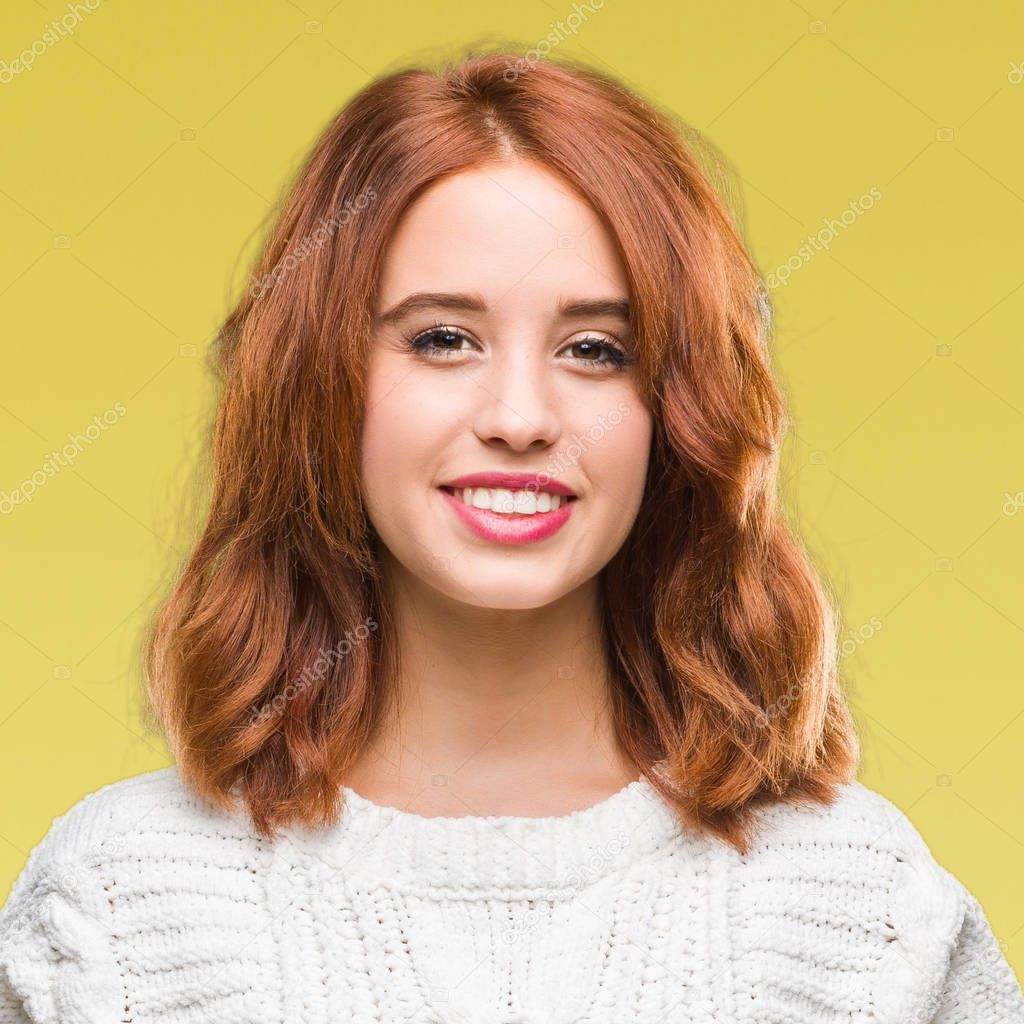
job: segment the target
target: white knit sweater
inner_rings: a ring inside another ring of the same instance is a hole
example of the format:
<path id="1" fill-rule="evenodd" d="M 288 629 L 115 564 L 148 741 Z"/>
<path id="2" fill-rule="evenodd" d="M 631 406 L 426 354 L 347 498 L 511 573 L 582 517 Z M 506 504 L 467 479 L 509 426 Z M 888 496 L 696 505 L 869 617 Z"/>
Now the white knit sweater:
<path id="1" fill-rule="evenodd" d="M 1022 1024 L 1024 997 L 976 899 L 934 860 L 910 821 L 881 795 L 853 782 L 830 808 L 775 806 L 764 812 L 762 828 L 749 854 L 684 832 L 645 778 L 593 806 L 565 816 L 427 818 L 372 803 L 349 789 L 342 821 L 324 832 L 289 828 L 273 843 L 254 836 L 241 811 L 230 815 L 206 809 L 184 788 L 174 767 L 105 785 L 60 816 L 33 851 L 0 915 L 0 1023 L 5 1024 L 200 1024 L 243 1022 L 379 1024 L 704 1024 L 831 1024 L 838 1021 L 902 1024 Z"/>

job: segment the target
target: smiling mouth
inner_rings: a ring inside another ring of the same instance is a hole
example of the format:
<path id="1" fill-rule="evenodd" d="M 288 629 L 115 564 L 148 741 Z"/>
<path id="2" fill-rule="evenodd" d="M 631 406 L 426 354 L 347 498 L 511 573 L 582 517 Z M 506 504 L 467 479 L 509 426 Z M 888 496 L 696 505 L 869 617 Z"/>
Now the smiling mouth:
<path id="1" fill-rule="evenodd" d="M 556 511 L 563 506 L 577 500 L 577 496 L 556 495 L 543 491 L 512 490 L 503 488 L 482 488 L 478 487 L 458 488 L 444 485 L 439 488 L 471 508 L 513 518 L 528 518 Z"/>

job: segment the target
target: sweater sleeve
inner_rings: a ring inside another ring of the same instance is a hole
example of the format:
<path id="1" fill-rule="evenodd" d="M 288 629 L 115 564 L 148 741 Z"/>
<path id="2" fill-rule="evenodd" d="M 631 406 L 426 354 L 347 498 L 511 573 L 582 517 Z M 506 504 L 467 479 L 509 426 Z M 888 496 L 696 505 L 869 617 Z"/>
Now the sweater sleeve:
<path id="1" fill-rule="evenodd" d="M 1024 995 L 1014 972 L 1005 957 L 978 900 L 954 876 L 950 875 L 965 904 L 965 913 L 950 960 L 937 1010 L 930 1024 L 1024 1024 Z"/>
<path id="2" fill-rule="evenodd" d="M 93 861 L 77 850 L 58 819 L 32 852 L 0 913 L 0 1024 L 81 1024 L 124 1019 L 125 992 L 120 970 L 114 956 L 109 921 L 112 910 Z"/>

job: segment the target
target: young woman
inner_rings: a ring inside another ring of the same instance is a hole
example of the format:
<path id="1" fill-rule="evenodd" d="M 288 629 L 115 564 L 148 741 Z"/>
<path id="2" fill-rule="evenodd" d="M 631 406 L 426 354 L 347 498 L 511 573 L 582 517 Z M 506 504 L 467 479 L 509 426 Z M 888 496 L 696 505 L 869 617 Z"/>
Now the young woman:
<path id="1" fill-rule="evenodd" d="M 838 679 L 833 606 L 778 506 L 776 475 L 785 414 L 767 359 L 771 324 L 765 290 L 717 189 L 679 125 L 618 83 L 580 65 L 483 52 L 440 74 L 418 68 L 372 82 L 329 125 L 292 188 L 247 292 L 223 325 L 218 351 L 223 387 L 214 436 L 215 474 L 209 522 L 148 639 L 150 693 L 177 764 L 100 788 L 56 820 L 20 875 L 0 919 L 0 1023 L 322 1021 L 511 1024 L 727 1022 L 1024 1022 L 1024 997 L 975 897 L 936 861 L 904 814 L 855 779 L 858 745 Z"/>

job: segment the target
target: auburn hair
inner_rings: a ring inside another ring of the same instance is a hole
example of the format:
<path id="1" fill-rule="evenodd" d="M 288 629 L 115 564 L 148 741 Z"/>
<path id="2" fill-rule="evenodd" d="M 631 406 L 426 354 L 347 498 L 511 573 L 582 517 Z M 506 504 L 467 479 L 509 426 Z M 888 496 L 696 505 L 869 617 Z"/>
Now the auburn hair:
<path id="1" fill-rule="evenodd" d="M 689 830 L 716 836 L 744 853 L 750 846 L 759 806 L 779 801 L 829 804 L 855 775 L 860 748 L 839 679 L 835 606 L 779 506 L 776 470 L 787 414 L 767 356 L 774 328 L 769 297 L 725 201 L 721 167 L 696 131 L 604 73 L 567 59 L 533 59 L 507 48 L 474 50 L 436 70 L 416 66 L 384 75 L 358 91 L 323 130 L 285 196 L 244 294 L 222 324 L 212 349 L 218 380 L 209 507 L 197 542 L 146 630 L 143 655 L 150 706 L 187 786 L 227 810 L 243 800 L 255 831 L 267 839 L 286 826 L 322 827 L 339 820 L 347 771 L 391 709 L 400 666 L 378 558 L 378 539 L 362 503 L 359 462 L 365 371 L 379 269 L 396 220 L 427 186 L 454 172 L 498 161 L 531 160 L 558 174 L 592 205 L 614 238 L 628 278 L 638 388 L 655 421 L 643 502 L 628 538 L 599 576 L 606 652 L 612 669 L 611 707 L 620 744 Z"/>

